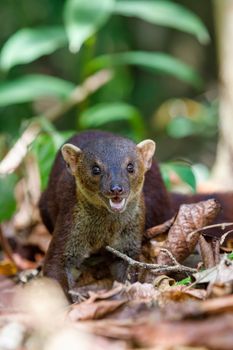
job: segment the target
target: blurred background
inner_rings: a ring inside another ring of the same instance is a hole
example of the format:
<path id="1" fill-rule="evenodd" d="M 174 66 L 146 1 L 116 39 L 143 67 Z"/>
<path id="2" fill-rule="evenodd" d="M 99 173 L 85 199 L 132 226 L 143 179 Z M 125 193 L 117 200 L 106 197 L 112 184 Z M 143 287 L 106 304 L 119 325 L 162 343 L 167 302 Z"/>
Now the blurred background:
<path id="1" fill-rule="evenodd" d="M 157 156 L 168 188 L 187 191 L 225 189 L 232 188 L 232 142 L 231 138 L 232 116 L 232 57 L 233 9 L 232 1 L 222 0 L 209 1 L 183 0 L 172 1 L 164 0 L 52 0 L 23 0 L 19 1 L 5 0 L 0 3 L 0 19 L 1 23 L 0 40 L 0 186 L 1 199 L 0 221 L 9 220 L 14 215 L 15 227 L 25 227 L 35 221 L 35 207 L 41 192 L 46 186 L 49 172 L 57 149 L 73 133 L 91 128 L 109 130 L 129 137 L 136 141 L 152 137 L 157 143 Z"/>

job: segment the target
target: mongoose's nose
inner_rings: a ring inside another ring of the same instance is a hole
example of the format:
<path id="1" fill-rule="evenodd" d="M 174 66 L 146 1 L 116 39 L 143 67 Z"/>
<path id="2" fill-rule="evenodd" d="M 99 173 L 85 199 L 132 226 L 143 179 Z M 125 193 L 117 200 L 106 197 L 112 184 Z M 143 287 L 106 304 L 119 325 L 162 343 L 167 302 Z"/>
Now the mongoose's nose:
<path id="1" fill-rule="evenodd" d="M 117 184 L 113 184 L 112 186 L 111 184 L 110 190 L 112 194 L 117 195 L 121 194 L 123 191 L 123 187 L 121 185 Z"/>

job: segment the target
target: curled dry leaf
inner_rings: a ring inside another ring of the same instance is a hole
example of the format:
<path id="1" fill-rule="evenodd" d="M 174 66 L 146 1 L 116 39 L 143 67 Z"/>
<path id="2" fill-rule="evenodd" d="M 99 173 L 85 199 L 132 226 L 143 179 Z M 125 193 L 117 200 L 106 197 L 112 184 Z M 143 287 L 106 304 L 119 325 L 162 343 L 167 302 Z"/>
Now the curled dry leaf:
<path id="1" fill-rule="evenodd" d="M 145 235 L 144 233 L 145 238 L 149 239 L 154 238 L 154 237 L 162 234 L 166 232 L 170 229 L 173 224 L 175 220 L 175 216 L 165 222 L 159 225 L 153 227 L 146 230 Z"/>
<path id="2" fill-rule="evenodd" d="M 200 235 L 199 240 L 199 245 L 203 263 L 205 268 L 210 268 L 214 266 L 219 263 L 220 259 L 220 241 L 214 238 L 209 242 L 207 240 L 204 236 Z"/>
<path id="3" fill-rule="evenodd" d="M 69 313 L 69 318 L 71 321 L 84 320 L 97 319 L 101 318 L 114 311 L 121 306 L 126 303 L 127 299 L 123 300 L 104 300 L 96 302 L 90 303 L 85 301 L 79 304 L 73 305 L 72 304 L 72 309 Z"/>
<path id="4" fill-rule="evenodd" d="M 184 261 L 194 250 L 198 241 L 201 232 L 193 232 L 211 223 L 218 213 L 220 209 L 219 203 L 214 199 L 209 199 L 209 200 L 196 203 L 192 204 L 187 204 L 181 205 L 175 221 L 168 233 L 168 236 L 163 247 L 169 250 L 178 262 Z M 164 251 L 160 251 L 157 260 L 158 264 L 171 264 L 172 260 L 170 256 Z"/>
<path id="5" fill-rule="evenodd" d="M 168 276 L 164 275 L 160 275 L 154 279 L 153 284 L 159 291 L 163 291 L 167 290 L 171 288 L 171 286 L 175 285 L 176 281 Z"/>

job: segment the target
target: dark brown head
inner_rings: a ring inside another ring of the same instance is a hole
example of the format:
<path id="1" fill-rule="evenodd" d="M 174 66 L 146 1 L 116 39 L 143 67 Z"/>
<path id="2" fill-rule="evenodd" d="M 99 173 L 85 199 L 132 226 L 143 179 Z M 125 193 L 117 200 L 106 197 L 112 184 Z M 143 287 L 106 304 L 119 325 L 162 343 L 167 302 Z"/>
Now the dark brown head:
<path id="1" fill-rule="evenodd" d="M 143 186 L 145 172 L 150 169 L 155 149 L 155 143 L 151 140 L 144 140 L 137 145 L 127 139 L 118 136 L 104 137 L 105 136 L 89 141 L 82 149 L 72 144 L 65 144 L 62 148 L 62 155 L 68 166 L 72 175 L 75 177 L 78 188 L 89 202 L 98 207 L 105 207 L 111 212 L 123 212 L 129 203 L 139 197 Z"/>

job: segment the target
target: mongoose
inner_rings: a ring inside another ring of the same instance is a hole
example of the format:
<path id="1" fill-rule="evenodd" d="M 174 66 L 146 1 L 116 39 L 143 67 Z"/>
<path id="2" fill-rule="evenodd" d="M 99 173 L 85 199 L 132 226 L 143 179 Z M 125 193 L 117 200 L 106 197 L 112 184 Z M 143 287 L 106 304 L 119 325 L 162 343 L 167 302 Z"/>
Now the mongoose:
<path id="1" fill-rule="evenodd" d="M 109 245 L 135 259 L 140 251 L 144 229 L 160 223 L 171 217 L 169 199 L 157 165 L 152 159 L 155 149 L 155 143 L 151 140 L 144 140 L 137 145 L 128 139 L 105 132 L 95 131 L 87 131 L 79 134 L 68 140 L 58 153 L 49 180 L 47 190 L 43 193 L 39 204 L 42 218 L 49 231 L 53 234 L 52 240 L 45 258 L 44 269 L 44 274 L 55 279 L 60 283 L 69 298 L 68 291 L 74 283 L 71 271 L 73 267 L 80 267 L 85 259 Z M 114 277 L 119 280 L 124 280 L 126 276 L 127 266 L 119 261 L 118 266 L 114 266 Z M 159 185 L 152 189 L 147 180 L 149 176 L 156 178 Z"/>
<path id="2" fill-rule="evenodd" d="M 128 139 L 105 132 L 99 131 L 88 131 L 79 134 L 68 140 L 58 153 L 50 175 L 47 189 L 42 195 L 39 205 L 42 218 L 44 223 L 53 235 L 45 260 L 43 272 L 47 276 L 55 279 L 60 283 L 69 299 L 68 291 L 74 283 L 71 271 L 73 267 L 79 267 L 89 257 L 109 245 L 133 258 L 137 258 L 141 245 L 144 230 L 151 227 L 162 223 L 171 217 L 178 209 L 181 203 L 193 202 L 214 197 L 218 199 L 225 209 L 224 213 L 218 217 L 218 222 L 233 221 L 233 212 L 232 208 L 233 194 L 218 194 L 186 196 L 167 193 L 157 162 L 152 159 L 155 149 L 155 143 L 150 140 L 142 141 L 137 145 Z M 115 279 L 124 280 L 127 274 L 127 265 L 118 260 L 112 269 Z"/>

